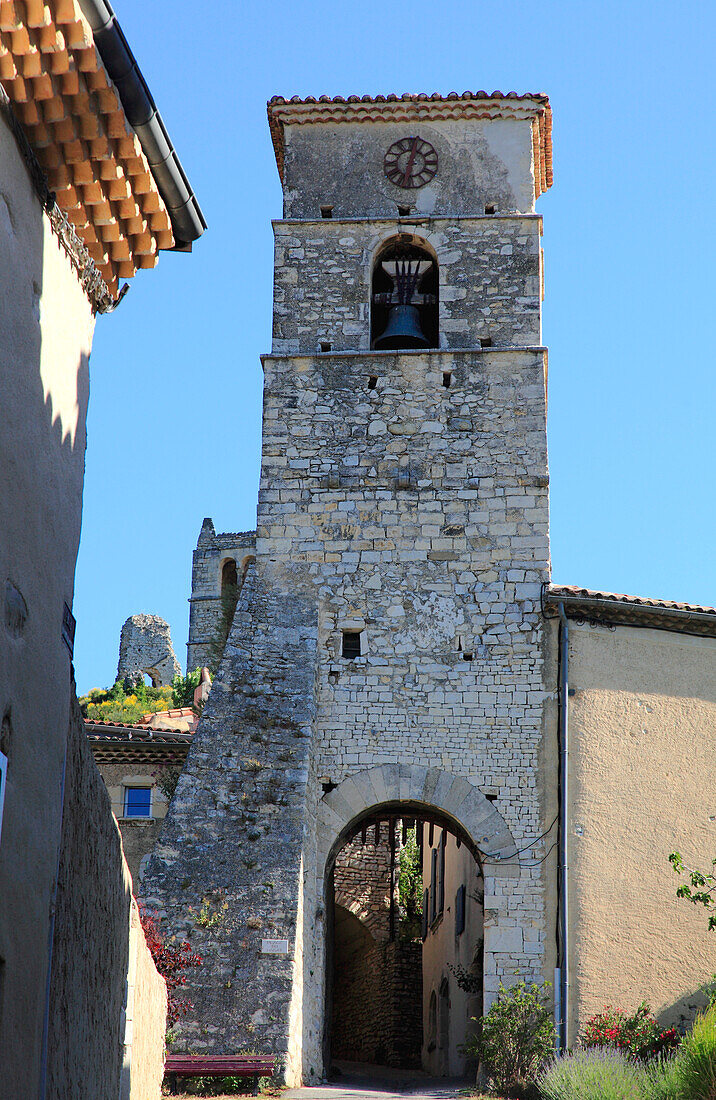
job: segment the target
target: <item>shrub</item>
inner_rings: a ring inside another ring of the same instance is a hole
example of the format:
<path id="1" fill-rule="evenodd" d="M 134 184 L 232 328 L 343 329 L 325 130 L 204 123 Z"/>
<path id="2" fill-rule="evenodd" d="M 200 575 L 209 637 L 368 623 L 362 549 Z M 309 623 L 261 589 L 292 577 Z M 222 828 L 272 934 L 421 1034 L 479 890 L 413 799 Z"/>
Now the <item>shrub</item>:
<path id="1" fill-rule="evenodd" d="M 178 674 L 172 679 L 172 700 L 173 706 L 179 708 L 193 706 L 194 696 L 194 691 L 199 685 L 201 678 L 201 669 L 197 667 L 194 671 L 188 672 L 184 677 Z"/>
<path id="2" fill-rule="evenodd" d="M 713 1005 L 697 1018 L 692 1030 L 683 1040 L 675 1057 L 670 1075 L 673 1081 L 675 1090 L 672 1094 L 678 1100 L 716 1100 L 716 1005 Z"/>
<path id="3" fill-rule="evenodd" d="M 542 987 L 521 981 L 508 990 L 501 983 L 498 997 L 480 1023 L 478 1034 L 468 1039 L 463 1048 L 468 1057 L 478 1057 L 497 1090 L 519 1094 L 527 1092 L 538 1073 L 553 1051 L 556 1033 L 548 1001 L 550 985 L 546 982 Z"/>
<path id="4" fill-rule="evenodd" d="M 544 1100 L 648 1100 L 651 1092 L 650 1079 L 644 1067 L 636 1063 L 617 1050 L 606 1049 L 579 1050 L 556 1059 L 538 1079 L 537 1085 Z"/>
<path id="5" fill-rule="evenodd" d="M 185 969 L 199 967 L 203 963 L 202 957 L 192 951 L 189 943 L 185 941 L 178 944 L 165 941 L 160 933 L 158 919 L 155 915 L 140 905 L 140 917 L 147 944 L 158 972 L 166 981 L 168 1002 L 167 1013 L 167 1023 L 170 1028 L 193 1007 L 192 1002 L 178 997 L 176 992 L 179 987 L 186 984 Z"/>
<path id="6" fill-rule="evenodd" d="M 637 1057 L 643 1060 L 657 1056 L 674 1048 L 679 1043 L 679 1038 L 674 1028 L 661 1030 L 647 1002 L 642 1002 L 632 1015 L 628 1015 L 621 1009 L 607 1005 L 601 1013 L 597 1013 L 588 1020 L 580 1037 L 581 1044 L 588 1048 L 612 1048 Z"/>

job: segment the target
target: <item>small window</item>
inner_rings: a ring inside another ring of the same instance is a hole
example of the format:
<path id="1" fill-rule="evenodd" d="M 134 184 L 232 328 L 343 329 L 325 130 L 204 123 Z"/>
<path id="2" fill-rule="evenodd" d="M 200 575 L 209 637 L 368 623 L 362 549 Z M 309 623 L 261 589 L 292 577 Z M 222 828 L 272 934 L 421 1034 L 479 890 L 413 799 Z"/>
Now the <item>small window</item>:
<path id="1" fill-rule="evenodd" d="M 494 215 L 496 211 L 496 207 L 492 204 L 485 205 L 485 215 Z"/>
<path id="2" fill-rule="evenodd" d="M 466 889 L 464 884 L 457 889 L 455 904 L 455 936 L 461 935 L 465 928 L 465 907 Z"/>
<path id="3" fill-rule="evenodd" d="M 423 942 L 427 938 L 428 932 L 428 921 L 429 899 L 429 890 L 425 889 L 423 893 L 422 927 L 422 936 Z"/>
<path id="4" fill-rule="evenodd" d="M 439 852 L 438 885 L 438 913 L 444 912 L 445 894 L 445 876 L 447 833 L 443 830 L 440 843 Z"/>
<path id="5" fill-rule="evenodd" d="M 400 217 L 406 217 L 410 215 L 410 207 L 406 205 L 398 205 L 398 213 Z"/>
<path id="6" fill-rule="evenodd" d="M 442 379 L 442 383 L 443 387 L 447 389 L 450 388 L 451 382 L 451 373 L 447 372 L 443 372 Z"/>
<path id="7" fill-rule="evenodd" d="M 488 337 L 480 338 L 480 346 L 483 348 L 487 348 L 492 347 L 492 339 Z"/>
<path id="8" fill-rule="evenodd" d="M 322 205 L 320 208 L 321 214 L 322 219 L 331 219 L 333 216 L 333 205 Z"/>
<path id="9" fill-rule="evenodd" d="M 368 388 L 373 390 L 377 387 L 377 383 L 378 379 L 377 376 L 369 376 L 368 383 Z"/>
<path id="10" fill-rule="evenodd" d="M 434 847 L 431 851 L 431 871 L 430 894 L 430 924 L 434 922 L 438 913 L 437 905 L 438 889 L 438 849 Z"/>
<path id="11" fill-rule="evenodd" d="M 146 818 L 151 817 L 151 788 L 147 787 L 126 787 L 124 801 L 124 817 L 141 817 Z"/>
<path id="12" fill-rule="evenodd" d="M 319 346 L 321 352 L 330 352 L 332 348 L 331 342 L 326 341 L 321 341 Z"/>
<path id="13" fill-rule="evenodd" d="M 345 630 L 342 635 L 342 657 L 348 659 L 355 659 L 361 656 L 361 635 L 359 631 L 355 631 Z"/>

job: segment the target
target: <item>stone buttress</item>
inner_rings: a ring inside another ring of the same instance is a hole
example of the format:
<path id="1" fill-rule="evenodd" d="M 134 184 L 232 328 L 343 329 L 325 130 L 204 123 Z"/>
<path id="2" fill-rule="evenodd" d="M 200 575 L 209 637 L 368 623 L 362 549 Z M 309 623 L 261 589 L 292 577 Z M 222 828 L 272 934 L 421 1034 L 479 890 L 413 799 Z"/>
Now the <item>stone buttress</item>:
<path id="1" fill-rule="evenodd" d="M 285 219 L 275 223 L 274 348 L 264 359 L 263 451 L 254 565 L 249 565 L 222 663 L 142 888 L 146 900 L 161 911 L 167 930 L 190 938 L 206 959 L 187 987 L 195 1008 L 181 1025 L 177 1048 L 224 1053 L 254 1050 L 281 1055 L 288 1083 L 317 1079 L 325 1073 L 327 875 L 347 829 L 375 806 L 434 809 L 456 823 L 481 854 L 485 871 L 485 1002 L 492 1001 L 501 978 L 550 976 L 553 963 L 544 834 L 553 813 L 545 783 L 545 660 L 539 591 L 549 575 L 546 427 L 546 352 L 541 346 L 541 223 L 533 201 L 550 183 L 549 104 L 544 97 L 476 96 L 338 101 L 271 101 L 268 113 L 283 183 Z M 380 327 L 397 300 L 389 282 L 405 256 L 429 273 L 415 297 L 431 346 L 380 348 Z"/>

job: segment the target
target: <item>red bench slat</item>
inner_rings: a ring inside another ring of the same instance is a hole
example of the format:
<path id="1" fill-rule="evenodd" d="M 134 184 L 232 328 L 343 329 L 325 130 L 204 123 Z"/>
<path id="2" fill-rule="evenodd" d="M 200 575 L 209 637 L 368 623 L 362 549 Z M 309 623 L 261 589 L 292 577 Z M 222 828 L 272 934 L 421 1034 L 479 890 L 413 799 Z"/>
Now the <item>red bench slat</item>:
<path id="1" fill-rule="evenodd" d="M 272 1076 L 275 1070 L 276 1060 L 269 1056 L 242 1056 L 182 1055 L 168 1055 L 165 1062 L 164 1073 L 175 1073 L 181 1076 Z"/>

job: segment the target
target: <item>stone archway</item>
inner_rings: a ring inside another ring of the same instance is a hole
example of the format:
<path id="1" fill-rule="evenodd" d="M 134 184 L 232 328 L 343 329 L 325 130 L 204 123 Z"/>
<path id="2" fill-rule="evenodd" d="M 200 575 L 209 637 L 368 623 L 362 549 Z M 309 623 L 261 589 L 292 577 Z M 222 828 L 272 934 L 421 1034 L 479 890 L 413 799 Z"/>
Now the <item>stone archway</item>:
<path id="1" fill-rule="evenodd" d="M 498 975 L 501 971 L 497 956 L 506 952 L 518 931 L 519 914 L 510 912 L 510 892 L 503 889 L 503 884 L 520 876 L 519 854 L 510 829 L 491 801 L 470 781 L 440 768 L 406 764 L 385 764 L 354 774 L 322 797 L 317 806 L 316 834 L 315 895 L 321 917 L 326 914 L 326 886 L 335 856 L 346 836 L 361 818 L 383 808 L 409 813 L 426 809 L 437 813 L 450 822 L 480 856 L 483 864 L 486 896 L 496 900 L 485 923 L 484 968 L 486 976 Z M 317 1038 L 323 1035 L 327 1002 L 327 963 L 325 937 L 315 944 L 313 979 L 314 996 L 308 998 L 314 1007 L 307 1022 L 308 1033 Z M 323 1062 L 325 1052 L 315 1048 L 303 1052 L 313 1061 Z M 489 1007 L 495 993 L 486 983 L 484 1007 Z"/>

